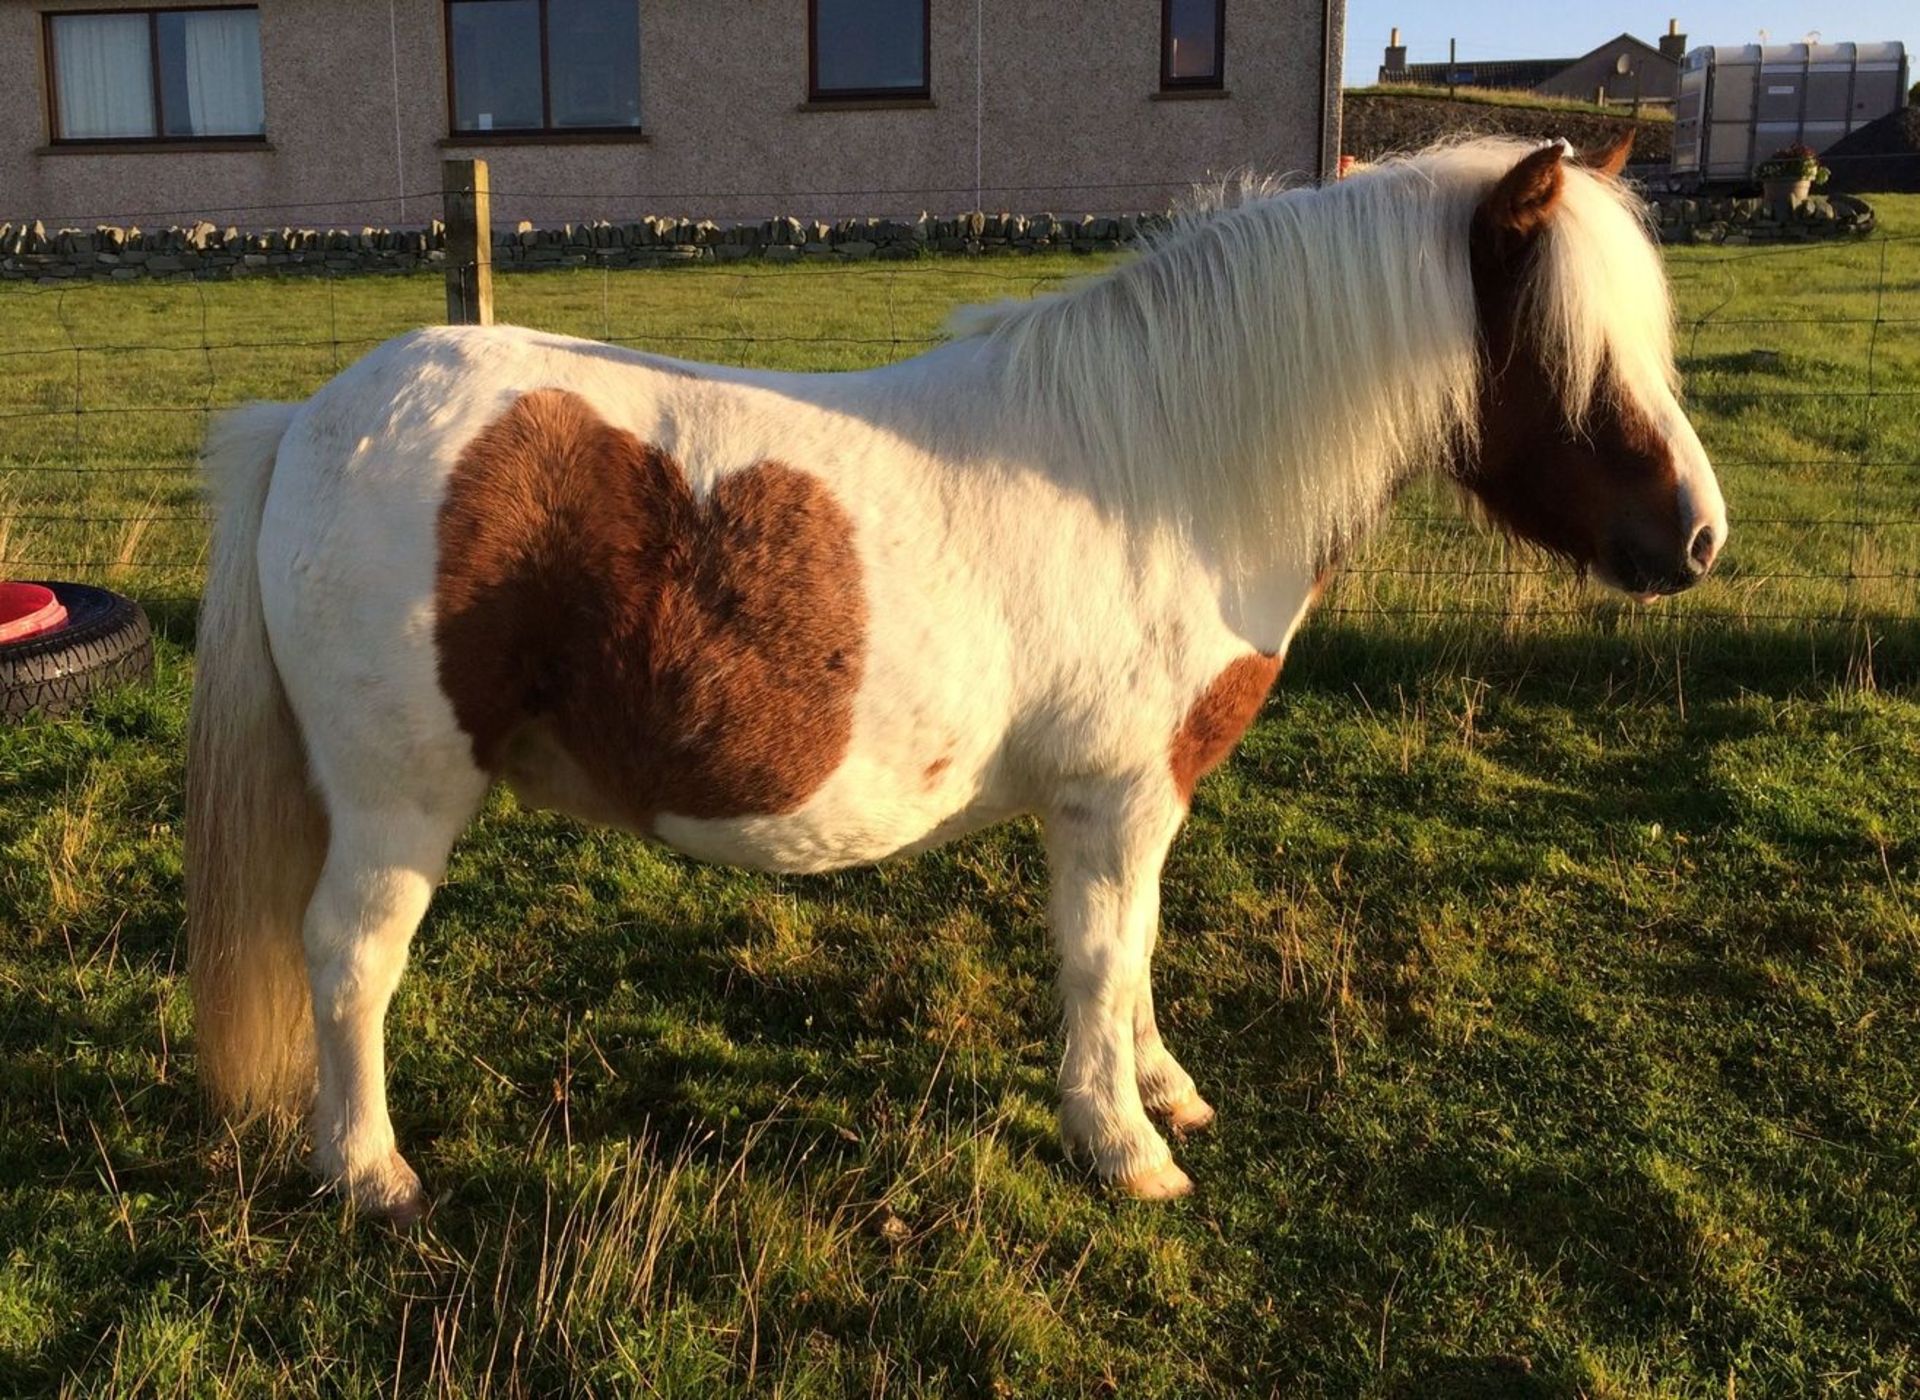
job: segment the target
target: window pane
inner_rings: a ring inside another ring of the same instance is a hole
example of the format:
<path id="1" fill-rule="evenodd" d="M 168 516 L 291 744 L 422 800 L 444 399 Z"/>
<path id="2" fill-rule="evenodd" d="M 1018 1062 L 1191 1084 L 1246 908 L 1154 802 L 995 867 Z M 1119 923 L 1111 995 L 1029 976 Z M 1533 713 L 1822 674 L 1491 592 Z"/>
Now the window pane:
<path id="1" fill-rule="evenodd" d="M 1217 77 L 1219 42 L 1217 0 L 1165 0 L 1170 5 L 1168 72 L 1173 79 L 1200 79 Z"/>
<path id="2" fill-rule="evenodd" d="M 540 66 L 539 9 L 537 0 L 464 0 L 451 6 L 456 131 L 539 128 L 543 123 Z"/>
<path id="3" fill-rule="evenodd" d="M 548 20 L 549 82 L 552 123 L 557 127 L 638 127 L 640 123 L 639 66 L 639 0 L 550 0 Z"/>
<path id="4" fill-rule="evenodd" d="M 52 21 L 55 75 L 58 97 L 60 136 L 70 139 L 154 137 L 153 96 L 148 21 L 144 14 L 122 15 L 58 15 Z"/>
<path id="5" fill-rule="evenodd" d="M 816 83 L 819 91 L 855 90 L 925 90 L 927 83 L 925 60 L 925 9 L 923 0 L 816 0 Z"/>
<path id="6" fill-rule="evenodd" d="M 168 136 L 257 136 L 265 134 L 257 10 L 248 9 L 204 11 L 160 11 L 157 16 L 163 130 Z"/>

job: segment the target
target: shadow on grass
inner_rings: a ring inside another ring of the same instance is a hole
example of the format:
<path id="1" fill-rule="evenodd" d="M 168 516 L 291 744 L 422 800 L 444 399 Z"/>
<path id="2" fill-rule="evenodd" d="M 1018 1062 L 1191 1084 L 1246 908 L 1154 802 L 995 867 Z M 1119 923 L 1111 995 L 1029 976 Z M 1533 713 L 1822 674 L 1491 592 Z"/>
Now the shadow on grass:
<path id="1" fill-rule="evenodd" d="M 1403 1382 L 1391 1391 L 1396 1400 L 1547 1400 L 1577 1392 L 1571 1377 L 1536 1373 L 1530 1360 L 1512 1356 L 1473 1358 L 1427 1354 L 1412 1362 L 1409 1368 L 1418 1379 Z"/>
<path id="2" fill-rule="evenodd" d="M 156 634 L 190 651 L 194 649 L 197 641 L 197 625 L 199 613 L 199 599 L 170 596 L 141 601 L 142 605 Z"/>
<path id="3" fill-rule="evenodd" d="M 1448 673 L 1466 673 L 1536 693 L 1549 688 L 1569 701 L 1674 695 L 1677 682 L 1688 700 L 1723 698 L 1745 692 L 1781 697 L 1812 693 L 1833 685 L 1862 682 L 1898 688 L 1920 684 L 1920 618 L 1871 621 L 1745 622 L 1704 617 L 1638 618 L 1623 607 L 1598 613 L 1593 627 L 1505 634 L 1492 621 L 1352 616 L 1312 618 L 1290 651 L 1282 686 L 1351 695 L 1356 687 L 1371 698 Z"/>
<path id="4" fill-rule="evenodd" d="M 530 1131 L 561 1053 L 582 1061 L 580 1083 L 570 1088 L 568 1133 L 579 1142 L 624 1139 L 643 1124 L 670 1140 L 700 1141 L 737 1122 L 756 1122 L 772 1156 L 832 1154 L 900 1127 L 912 1120 L 938 1084 L 989 1105 L 1036 1090 L 1050 1095 L 1053 1014 L 1048 991 L 1018 998 L 1029 1013 L 1002 1045 L 969 1044 L 959 1084 L 953 1034 L 979 1035 L 965 1028 L 932 1024 L 921 979 L 934 974 L 913 964 L 910 940 L 897 929 L 866 930 L 835 918 L 850 891 L 843 876 L 821 891 L 810 881 L 780 882 L 803 898 L 820 899 L 825 909 L 819 952 L 803 969 L 755 972 L 742 967 L 742 950 L 754 933 L 735 911 L 720 907 L 703 914 L 684 899 L 659 912 L 626 905 L 615 922 L 569 932 L 555 964 L 515 993 L 540 1005 L 548 1027 L 591 1025 L 592 1044 L 524 1046 L 497 1066 L 530 1094 L 511 1133 Z M 434 1136 L 460 1127 L 451 1105 L 409 1100 L 402 1088 L 395 1106 L 416 1131 Z M 454 885 L 443 917 L 482 923 L 505 913 L 476 891 L 465 908 Z M 1010 1124 L 1006 1131 L 1016 1149 L 1059 1157 L 1053 1137 Z M 1001 966 L 1021 960 L 1008 935 L 993 933 L 980 956 Z M 477 1045 L 487 1030 L 456 1032 Z M 729 1151 L 722 1131 L 711 1150 Z M 1023 1058 L 1020 1045 L 1047 1047 Z"/>

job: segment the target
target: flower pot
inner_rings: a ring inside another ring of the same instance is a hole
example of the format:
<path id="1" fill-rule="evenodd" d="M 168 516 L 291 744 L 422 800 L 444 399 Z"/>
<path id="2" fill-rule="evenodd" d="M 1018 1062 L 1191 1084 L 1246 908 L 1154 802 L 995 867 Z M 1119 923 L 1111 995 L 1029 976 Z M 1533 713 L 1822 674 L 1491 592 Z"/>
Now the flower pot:
<path id="1" fill-rule="evenodd" d="M 1808 198 L 1812 182 L 1811 177 L 1782 178 L 1763 179 L 1763 193 L 1767 206 L 1775 218 L 1785 221 L 1790 218 L 1794 210 Z"/>

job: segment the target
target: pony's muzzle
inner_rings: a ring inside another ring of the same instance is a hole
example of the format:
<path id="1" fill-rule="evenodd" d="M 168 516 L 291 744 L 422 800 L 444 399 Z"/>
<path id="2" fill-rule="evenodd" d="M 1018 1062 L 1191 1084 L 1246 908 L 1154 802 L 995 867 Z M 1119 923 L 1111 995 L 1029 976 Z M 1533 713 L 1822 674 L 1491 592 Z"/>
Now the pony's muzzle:
<path id="1" fill-rule="evenodd" d="M 1683 536 L 1685 547 L 1677 550 L 1672 537 L 1657 541 L 1632 531 L 1620 532 L 1607 550 L 1600 569 L 1603 576 L 1620 590 L 1643 600 L 1678 593 L 1694 586 L 1711 570 L 1725 532 L 1710 522 L 1698 524 Z"/>

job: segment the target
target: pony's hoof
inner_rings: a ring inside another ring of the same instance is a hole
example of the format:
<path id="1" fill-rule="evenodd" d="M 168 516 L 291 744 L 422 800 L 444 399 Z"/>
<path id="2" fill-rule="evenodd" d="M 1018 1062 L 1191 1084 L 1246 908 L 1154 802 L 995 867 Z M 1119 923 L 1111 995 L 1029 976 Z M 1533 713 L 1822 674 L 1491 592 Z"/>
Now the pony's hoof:
<path id="1" fill-rule="evenodd" d="M 427 1198 L 416 1177 L 411 1192 L 388 1204 L 375 1208 L 395 1230 L 408 1231 L 418 1226 L 425 1216 L 427 1209 Z"/>
<path id="2" fill-rule="evenodd" d="M 419 1227 L 426 1214 L 426 1201 L 423 1194 L 412 1198 L 388 1211 L 385 1217 L 389 1226 L 395 1231 L 405 1233 L 410 1232 Z"/>
<path id="3" fill-rule="evenodd" d="M 1155 1201 L 1170 1200 L 1188 1195 L 1193 1190 L 1193 1183 L 1186 1173 L 1170 1160 L 1160 1166 L 1117 1181 L 1114 1185 L 1134 1199 Z"/>
<path id="4" fill-rule="evenodd" d="M 1161 1110 L 1170 1132 L 1181 1138 L 1205 1131 L 1215 1122 L 1216 1110 L 1198 1094 L 1193 1094 L 1184 1100 Z"/>
<path id="5" fill-rule="evenodd" d="M 336 1182 L 357 1211 L 385 1220 L 397 1229 L 410 1229 L 419 1223 L 426 1213 L 427 1201 L 419 1176 L 396 1150 L 380 1169 L 360 1173 Z"/>

